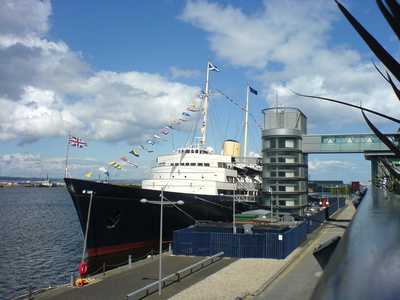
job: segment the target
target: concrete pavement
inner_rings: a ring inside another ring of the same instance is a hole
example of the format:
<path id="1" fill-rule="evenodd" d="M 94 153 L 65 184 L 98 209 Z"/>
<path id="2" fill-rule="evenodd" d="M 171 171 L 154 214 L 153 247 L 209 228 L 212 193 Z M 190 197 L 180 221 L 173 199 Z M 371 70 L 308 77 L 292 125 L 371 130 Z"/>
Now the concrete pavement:
<path id="1" fill-rule="evenodd" d="M 94 282 L 81 288 L 67 286 L 47 291 L 34 297 L 35 300 L 92 300 L 126 299 L 127 294 L 157 280 L 158 278 L 158 257 L 154 257 L 134 264 L 131 269 L 126 266 L 106 272 L 106 275 L 100 274 L 94 277 Z M 180 282 L 176 282 L 164 288 L 161 298 L 155 293 L 145 299 L 167 299 L 171 296 L 214 273 L 235 261 L 235 259 L 224 258 L 184 278 Z M 163 272 L 164 276 L 168 275 L 193 264 L 203 259 L 203 257 L 172 256 L 168 254 L 163 254 Z"/>
<path id="2" fill-rule="evenodd" d="M 300 299 L 305 300 L 310 299 L 311 295 L 323 271 L 312 254 L 314 249 L 320 244 L 336 236 L 342 236 L 345 230 L 344 228 L 337 227 L 333 225 L 325 224 L 311 239 L 312 242 L 306 247 L 301 255 L 283 272 L 258 295 L 254 299 L 258 300 L 265 299 L 272 299 L 283 300 Z M 351 220 L 355 212 L 354 207 L 350 204 L 343 210 L 335 215 L 332 219 L 345 220 Z M 329 222 L 333 224 L 346 225 L 346 222 Z"/>

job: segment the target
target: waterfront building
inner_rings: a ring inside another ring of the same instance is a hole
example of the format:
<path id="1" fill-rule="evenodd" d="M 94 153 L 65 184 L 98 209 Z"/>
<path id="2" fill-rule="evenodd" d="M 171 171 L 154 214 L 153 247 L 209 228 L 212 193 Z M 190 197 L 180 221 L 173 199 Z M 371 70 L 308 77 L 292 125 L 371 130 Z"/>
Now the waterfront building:
<path id="1" fill-rule="evenodd" d="M 262 192 L 262 203 L 276 212 L 290 212 L 296 214 L 302 215 L 304 208 L 307 204 L 308 159 L 308 155 L 302 151 L 302 138 L 307 132 L 307 118 L 299 109 L 287 107 L 276 107 L 263 110 L 264 118 L 264 128 L 262 134 L 263 177 Z"/>

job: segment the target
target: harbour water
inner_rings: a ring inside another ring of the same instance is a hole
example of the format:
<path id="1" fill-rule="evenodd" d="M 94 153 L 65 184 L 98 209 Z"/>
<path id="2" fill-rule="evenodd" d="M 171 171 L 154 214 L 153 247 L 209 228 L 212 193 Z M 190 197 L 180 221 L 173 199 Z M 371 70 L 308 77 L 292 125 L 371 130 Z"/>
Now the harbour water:
<path id="1" fill-rule="evenodd" d="M 0 299 L 12 299 L 28 292 L 29 285 L 36 289 L 69 282 L 70 273 L 76 271 L 79 263 L 83 243 L 83 239 L 77 215 L 65 187 L 49 188 L 29 188 L 18 187 L 0 189 Z"/>

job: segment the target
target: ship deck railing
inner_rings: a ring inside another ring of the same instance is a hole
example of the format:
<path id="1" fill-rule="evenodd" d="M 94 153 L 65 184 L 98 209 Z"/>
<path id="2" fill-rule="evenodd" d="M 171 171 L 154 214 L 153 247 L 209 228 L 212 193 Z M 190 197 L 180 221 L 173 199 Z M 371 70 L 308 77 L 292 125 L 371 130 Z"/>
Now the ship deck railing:
<path id="1" fill-rule="evenodd" d="M 219 259 L 221 259 L 224 253 L 223 251 L 222 251 L 212 256 L 204 258 L 198 262 L 178 271 L 167 276 L 161 279 L 162 288 L 163 288 L 175 282 L 179 282 L 183 278 L 191 274 L 195 271 L 197 271 L 213 263 Z M 154 282 L 143 287 L 128 294 L 127 293 L 126 299 L 130 299 L 135 296 L 140 299 L 145 297 L 157 291 L 159 283 L 159 280 Z"/>

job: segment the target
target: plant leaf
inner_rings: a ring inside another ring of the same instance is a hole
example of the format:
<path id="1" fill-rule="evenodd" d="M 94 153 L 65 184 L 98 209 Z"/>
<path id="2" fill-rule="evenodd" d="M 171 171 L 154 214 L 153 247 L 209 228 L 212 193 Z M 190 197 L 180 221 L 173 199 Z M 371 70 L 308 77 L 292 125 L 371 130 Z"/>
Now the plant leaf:
<path id="1" fill-rule="evenodd" d="M 367 117 L 364 112 L 364 110 L 362 107 L 361 111 L 365 121 L 366 121 L 367 124 L 377 137 L 394 153 L 397 158 L 400 158 L 400 149 L 395 145 L 381 132 L 377 129 Z"/>
<path id="2" fill-rule="evenodd" d="M 375 111 L 367 108 L 363 108 L 363 107 L 345 102 L 329 98 L 316 96 L 307 95 L 298 93 L 292 90 L 291 90 L 295 95 L 308 98 L 311 98 L 323 100 L 337 103 L 355 108 L 360 109 L 362 109 L 373 114 L 377 115 L 392 121 L 400 124 L 400 120 Z"/>
<path id="3" fill-rule="evenodd" d="M 351 14 L 345 7 L 336 0 L 335 1 L 339 8 L 347 19 L 362 38 L 367 44 L 371 50 L 395 77 L 400 81 L 400 65 L 379 43 Z"/>
<path id="4" fill-rule="evenodd" d="M 399 39 L 400 39 L 400 26 L 399 19 L 397 19 L 392 15 L 391 11 L 388 10 L 382 1 L 383 0 L 376 0 L 376 2 L 381 12 Z"/>

